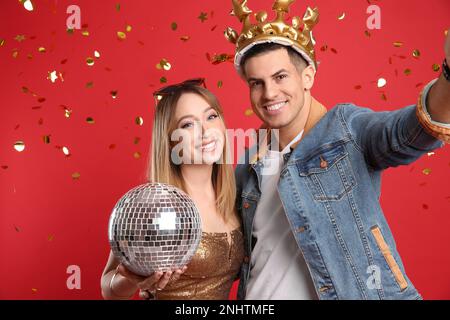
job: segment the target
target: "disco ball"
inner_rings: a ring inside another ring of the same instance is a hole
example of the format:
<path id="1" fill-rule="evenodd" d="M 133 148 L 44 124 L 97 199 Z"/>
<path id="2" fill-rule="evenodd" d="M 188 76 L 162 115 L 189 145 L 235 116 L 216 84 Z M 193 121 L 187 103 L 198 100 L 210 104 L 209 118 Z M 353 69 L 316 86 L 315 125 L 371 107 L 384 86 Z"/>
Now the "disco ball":
<path id="1" fill-rule="evenodd" d="M 108 231 L 109 242 L 113 253 L 131 272 L 143 276 L 147 276 L 157 271 L 166 271 L 183 267 L 188 264 L 198 247 L 202 236 L 201 219 L 196 205 L 188 195 L 174 186 L 158 183 L 148 183 L 136 187 L 127 192 L 116 204 L 110 216 Z"/>

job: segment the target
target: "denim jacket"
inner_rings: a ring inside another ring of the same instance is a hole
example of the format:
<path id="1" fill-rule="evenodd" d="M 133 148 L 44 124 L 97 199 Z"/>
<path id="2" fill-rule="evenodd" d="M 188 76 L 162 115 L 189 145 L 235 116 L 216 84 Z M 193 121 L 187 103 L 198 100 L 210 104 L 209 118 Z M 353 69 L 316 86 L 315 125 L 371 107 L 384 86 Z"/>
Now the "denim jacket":
<path id="1" fill-rule="evenodd" d="M 286 155 L 277 188 L 285 212 L 299 249 L 303 254 L 319 299 L 421 299 L 420 295 L 407 276 L 390 229 L 383 214 L 379 201 L 382 170 L 411 163 L 426 153 L 444 145 L 424 131 L 417 118 L 415 111 L 416 106 L 410 106 L 396 111 L 376 112 L 350 104 L 340 104 L 320 117 L 296 147 Z M 241 270 L 238 299 L 244 299 L 249 276 L 252 247 L 252 225 L 260 194 L 262 160 L 250 163 L 251 149 L 246 152 L 246 164 L 237 165 L 235 172 L 237 184 L 236 206 L 242 218 L 245 240 L 245 258 Z M 429 88 L 422 94 L 425 102 Z"/>

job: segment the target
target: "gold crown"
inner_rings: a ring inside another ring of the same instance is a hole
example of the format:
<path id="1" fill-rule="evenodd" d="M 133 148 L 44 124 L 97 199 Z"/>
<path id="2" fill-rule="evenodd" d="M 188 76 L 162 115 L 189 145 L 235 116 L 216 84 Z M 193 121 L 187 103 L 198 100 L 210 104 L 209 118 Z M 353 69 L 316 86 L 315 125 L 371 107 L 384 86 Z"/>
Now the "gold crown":
<path id="1" fill-rule="evenodd" d="M 247 7 L 247 0 L 232 0 L 233 8 L 231 15 L 235 15 L 242 24 L 243 22 L 243 28 L 239 36 L 236 31 L 229 27 L 225 30 L 225 36 L 227 40 L 236 45 L 235 66 L 240 74 L 240 62 L 247 51 L 257 44 L 272 42 L 291 47 L 295 50 L 316 70 L 317 67 L 314 48 L 315 42 L 312 34 L 312 30 L 319 20 L 319 15 L 318 8 L 312 9 L 308 6 L 302 21 L 298 16 L 292 17 L 292 26 L 285 21 L 286 14 L 289 13 L 289 7 L 296 0 L 276 0 L 273 5 L 272 10 L 276 11 L 276 18 L 272 21 L 267 21 L 267 11 L 258 12 L 255 16 L 257 23 L 252 25 L 250 17 L 253 12 Z M 300 25 L 303 20 L 303 27 Z"/>

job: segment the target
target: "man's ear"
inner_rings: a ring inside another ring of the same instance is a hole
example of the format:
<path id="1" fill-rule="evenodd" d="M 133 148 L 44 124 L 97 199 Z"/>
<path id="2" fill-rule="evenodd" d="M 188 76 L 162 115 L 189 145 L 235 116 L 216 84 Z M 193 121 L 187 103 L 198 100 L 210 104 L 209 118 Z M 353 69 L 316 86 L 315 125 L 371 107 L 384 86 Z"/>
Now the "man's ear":
<path id="1" fill-rule="evenodd" d="M 305 90 L 311 90 L 311 89 L 313 86 L 315 77 L 315 73 L 314 68 L 310 65 L 309 65 L 303 70 L 302 75 L 303 85 Z"/>

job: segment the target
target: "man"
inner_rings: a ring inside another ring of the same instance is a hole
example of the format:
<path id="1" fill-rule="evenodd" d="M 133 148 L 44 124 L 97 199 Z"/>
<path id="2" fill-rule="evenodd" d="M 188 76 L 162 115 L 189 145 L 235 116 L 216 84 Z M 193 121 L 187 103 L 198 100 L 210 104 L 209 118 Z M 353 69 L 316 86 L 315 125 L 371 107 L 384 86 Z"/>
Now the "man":
<path id="1" fill-rule="evenodd" d="M 292 26 L 283 21 L 292 0 L 276 1 L 273 7 L 277 14 L 275 21 L 267 22 L 267 14 L 258 13 L 256 25 L 252 25 L 249 19 L 251 12 L 244 1 L 233 0 L 233 13 L 245 26 L 240 36 L 228 27 L 226 38 L 236 44 L 235 67 L 242 78 L 248 83 L 253 110 L 268 129 L 278 129 L 278 146 L 263 144 L 246 152 L 246 164 L 236 166 L 237 192 L 237 206 L 242 216 L 244 226 L 246 258 L 242 266 L 238 298 L 255 299 L 422 299 L 407 276 L 379 202 L 381 175 L 383 169 L 411 163 L 424 154 L 444 145 L 443 141 L 450 142 L 450 73 L 446 62 L 450 62 L 450 36 L 447 36 L 443 74 L 426 86 L 417 105 L 390 112 L 375 112 L 349 104 L 340 104 L 329 111 L 311 96 L 316 68 L 316 64 L 311 30 L 318 21 L 318 12 L 309 8 L 303 19 L 305 25 L 301 29 L 297 18 Z M 278 169 L 264 171 L 269 167 Z"/>

